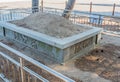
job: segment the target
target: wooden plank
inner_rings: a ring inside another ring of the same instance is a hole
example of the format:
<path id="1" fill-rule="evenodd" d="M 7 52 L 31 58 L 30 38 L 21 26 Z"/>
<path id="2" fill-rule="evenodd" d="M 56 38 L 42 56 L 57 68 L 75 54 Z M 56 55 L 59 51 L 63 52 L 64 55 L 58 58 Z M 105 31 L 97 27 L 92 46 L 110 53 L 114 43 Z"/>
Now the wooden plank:
<path id="1" fill-rule="evenodd" d="M 12 66 L 12 74 L 13 78 L 12 81 L 15 82 L 16 82 L 16 76 L 15 67 L 13 63 Z"/>
<path id="2" fill-rule="evenodd" d="M 28 82 L 30 82 L 30 75 L 28 73 Z"/>
<path id="3" fill-rule="evenodd" d="M 23 71 L 24 63 L 22 58 L 20 58 L 20 64 L 21 76 L 22 82 L 25 82 L 25 77 L 24 79 L 25 75 L 24 70 Z"/>

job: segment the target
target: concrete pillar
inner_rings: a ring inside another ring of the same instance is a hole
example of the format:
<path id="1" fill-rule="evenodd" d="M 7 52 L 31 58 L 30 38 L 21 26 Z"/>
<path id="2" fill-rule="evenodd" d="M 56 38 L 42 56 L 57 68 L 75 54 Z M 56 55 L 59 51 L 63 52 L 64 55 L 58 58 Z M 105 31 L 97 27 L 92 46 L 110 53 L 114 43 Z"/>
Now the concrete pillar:
<path id="1" fill-rule="evenodd" d="M 39 10 L 39 0 L 32 0 L 32 13 L 38 12 Z"/>

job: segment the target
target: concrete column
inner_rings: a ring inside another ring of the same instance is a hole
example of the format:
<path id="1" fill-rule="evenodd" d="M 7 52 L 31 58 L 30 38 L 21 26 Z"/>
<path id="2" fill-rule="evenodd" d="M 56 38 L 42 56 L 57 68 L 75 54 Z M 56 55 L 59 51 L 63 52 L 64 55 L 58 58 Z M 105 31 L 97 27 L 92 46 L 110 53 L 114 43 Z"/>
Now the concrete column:
<path id="1" fill-rule="evenodd" d="M 32 0 L 32 13 L 38 12 L 39 10 L 39 0 Z"/>

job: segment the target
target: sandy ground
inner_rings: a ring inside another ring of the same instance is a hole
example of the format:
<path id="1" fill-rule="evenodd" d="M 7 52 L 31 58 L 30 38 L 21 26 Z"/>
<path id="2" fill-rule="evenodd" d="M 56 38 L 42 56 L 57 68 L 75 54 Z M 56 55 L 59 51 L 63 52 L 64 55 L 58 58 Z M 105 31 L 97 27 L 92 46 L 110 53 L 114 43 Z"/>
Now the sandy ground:
<path id="1" fill-rule="evenodd" d="M 97 74 L 101 77 L 111 80 L 113 82 L 120 82 L 120 77 L 119 79 L 120 75 L 120 46 L 116 46 L 112 44 L 107 44 L 105 45 L 100 48 L 99 47 L 96 49 L 92 51 L 87 55 L 83 57 L 79 58 L 75 61 L 75 66 L 79 69 L 83 71 L 89 71 Z"/>
<path id="2" fill-rule="evenodd" d="M 120 54 L 120 41 L 119 43 L 120 39 L 120 36 L 113 35 L 107 34 L 103 34 L 102 37 L 102 39 L 100 43 L 99 47 L 98 47 L 94 50 L 90 52 L 83 57 L 77 58 L 76 60 L 66 63 L 65 66 L 61 66 L 59 65 L 53 68 L 56 70 L 64 74 L 72 77 L 77 77 L 75 78 L 80 79 L 84 82 L 120 82 L 120 78 L 119 80 L 120 74 L 119 76 L 120 70 L 120 58 L 119 60 Z"/>
<path id="3" fill-rule="evenodd" d="M 120 39 L 120 35 L 113 34 L 104 32 L 102 36 L 102 39 L 100 43 L 102 45 L 108 44 L 112 44 L 116 46 L 120 46 L 120 41 L 119 43 Z"/>

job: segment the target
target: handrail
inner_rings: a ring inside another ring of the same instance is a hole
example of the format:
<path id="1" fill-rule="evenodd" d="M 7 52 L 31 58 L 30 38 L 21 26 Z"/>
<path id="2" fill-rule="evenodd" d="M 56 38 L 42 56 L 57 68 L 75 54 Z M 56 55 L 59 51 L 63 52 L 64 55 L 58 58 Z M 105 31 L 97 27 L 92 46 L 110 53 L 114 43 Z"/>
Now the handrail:
<path id="1" fill-rule="evenodd" d="M 50 68 L 35 60 L 31 58 L 16 50 L 6 45 L 1 42 L 0 41 L 0 46 L 8 50 L 22 58 L 35 65 L 40 68 L 41 68 L 46 71 L 50 73 L 51 74 L 52 74 L 57 77 L 66 82 L 75 82 L 75 81 L 65 76 L 60 73 L 59 73 L 54 70 Z"/>
<path id="2" fill-rule="evenodd" d="M 49 81 L 36 73 L 28 68 L 24 66 L 23 68 L 22 66 L 23 69 L 32 75 L 36 77 L 40 80 L 44 82 L 49 82 Z M 0 55 L 1 55 L 5 58 L 9 60 L 11 62 L 20 67 L 20 63 L 19 63 L 12 58 L 8 56 L 8 55 L 1 52 L 0 51 Z"/>

